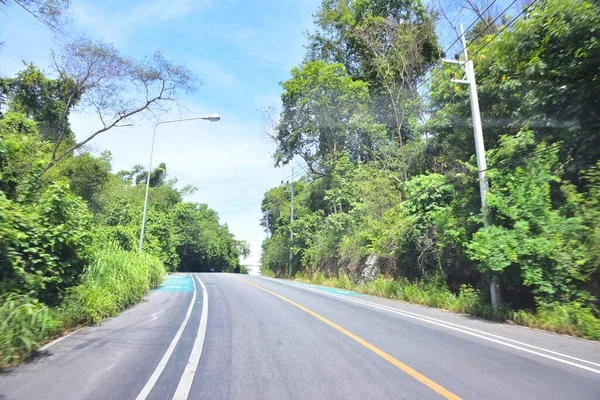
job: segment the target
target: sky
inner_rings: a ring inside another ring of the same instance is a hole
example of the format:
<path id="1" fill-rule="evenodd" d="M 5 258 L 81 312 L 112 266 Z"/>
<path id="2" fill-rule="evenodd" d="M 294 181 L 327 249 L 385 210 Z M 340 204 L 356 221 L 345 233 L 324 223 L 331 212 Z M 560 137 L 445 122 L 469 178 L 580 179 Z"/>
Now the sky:
<path id="1" fill-rule="evenodd" d="M 180 98 L 182 109 L 162 116 L 161 120 L 218 113 L 222 116 L 220 122 L 194 121 L 162 125 L 158 129 L 153 164 L 166 163 L 169 176 L 178 178 L 179 186 L 191 184 L 199 188 L 195 194 L 185 197 L 186 201 L 206 203 L 218 212 L 222 223 L 227 223 L 236 238 L 249 242 L 251 254 L 244 264 L 259 265 L 261 244 L 266 234 L 259 224 L 261 202 L 265 191 L 289 177 L 292 166 L 275 168 L 272 155 L 276 146 L 266 137 L 261 108 L 279 105 L 281 92 L 280 82 L 286 80 L 292 67 L 301 62 L 304 55 L 305 31 L 313 30 L 312 15 L 318 8 L 319 0 L 282 1 L 276 0 L 246 1 L 228 0 L 72 0 L 69 12 L 75 30 L 93 38 L 112 43 L 123 54 L 139 59 L 152 54 L 158 49 L 162 49 L 168 59 L 185 65 L 195 73 L 202 83 L 197 92 Z M 0 11 L 0 39 L 4 44 L 0 51 L 0 75 L 11 76 L 23 68 L 23 63 L 33 63 L 51 76 L 50 49 L 60 46 L 47 28 L 13 3 Z M 139 164 L 148 165 L 152 135 L 153 121 L 137 121 L 134 127 L 109 131 L 97 137 L 87 149 L 96 154 L 108 149 L 112 154 L 113 173 Z M 101 124 L 96 117 L 87 113 L 77 112 L 71 115 L 72 126 L 78 138 L 83 138 Z"/>

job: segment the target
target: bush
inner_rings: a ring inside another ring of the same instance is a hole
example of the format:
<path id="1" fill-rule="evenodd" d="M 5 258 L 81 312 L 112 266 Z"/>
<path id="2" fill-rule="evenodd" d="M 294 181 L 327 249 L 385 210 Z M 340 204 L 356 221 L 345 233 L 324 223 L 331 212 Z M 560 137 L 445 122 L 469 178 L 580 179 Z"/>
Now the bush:
<path id="1" fill-rule="evenodd" d="M 91 216 L 82 200 L 68 193 L 68 187 L 64 184 L 51 184 L 41 195 L 38 201 L 31 204 L 8 200 L 0 191 L 0 277 L 0 295 L 13 292 L 36 298 L 49 305 L 58 304 L 65 289 L 78 283 L 81 273 L 91 256 L 90 245 L 92 240 L 91 227 Z"/>
<path id="2" fill-rule="evenodd" d="M 318 285 L 321 285 L 325 283 L 326 282 L 326 278 L 322 271 L 318 271 L 311 277 L 310 282 L 310 283 Z"/>
<path id="3" fill-rule="evenodd" d="M 246 266 L 242 265 L 240 265 L 239 269 L 239 273 L 242 274 L 249 274 L 249 270 Z"/>
<path id="4" fill-rule="evenodd" d="M 49 308 L 38 300 L 17 294 L 10 294 L 0 298 L 0 367 L 14 364 L 28 357 L 35 352 L 42 341 L 53 334 L 60 325 L 60 321 L 55 320 L 50 317 Z"/>

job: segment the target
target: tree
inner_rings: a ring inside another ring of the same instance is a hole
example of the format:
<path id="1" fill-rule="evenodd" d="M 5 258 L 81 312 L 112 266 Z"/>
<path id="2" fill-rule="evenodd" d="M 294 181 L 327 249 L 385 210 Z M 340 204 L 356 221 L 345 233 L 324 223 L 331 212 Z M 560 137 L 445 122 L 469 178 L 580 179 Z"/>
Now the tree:
<path id="1" fill-rule="evenodd" d="M 295 156 L 303 157 L 312 173 L 322 176 L 335 165 L 335 158 L 345 149 L 355 155 L 360 152 L 361 143 L 364 139 L 356 128 L 362 118 L 368 119 L 367 108 L 369 97 L 367 83 L 355 80 L 348 76 L 342 64 L 328 64 L 322 61 L 304 63 L 292 70 L 292 78 L 282 84 L 284 91 L 282 95 L 283 110 L 275 135 L 277 146 L 275 155 L 276 165 L 285 165 Z"/>
<path id="2" fill-rule="evenodd" d="M 111 159 L 110 152 L 103 152 L 99 157 L 95 157 L 89 153 L 82 153 L 67 159 L 62 163 L 46 177 L 48 179 L 65 177 L 69 179 L 71 192 L 85 200 L 93 211 L 99 211 L 103 205 L 99 196 L 102 192 L 105 185 L 109 183 L 109 178 L 111 167 L 110 163 Z"/>
<path id="3" fill-rule="evenodd" d="M 0 136 L 7 151 L 0 155 L 0 189 L 9 199 L 13 200 L 17 198 L 31 177 L 32 172 L 39 170 L 49 157 L 51 145 L 40 138 L 36 122 L 23 114 L 9 111 L 0 118 Z"/>
<path id="4" fill-rule="evenodd" d="M 399 150 L 388 155 L 390 148 L 377 152 L 379 158 L 384 159 L 383 167 L 387 169 L 393 164 L 390 158 L 399 157 L 404 181 L 408 180 L 408 171 L 404 146 L 414 127 L 415 119 L 420 109 L 418 103 L 417 83 L 438 57 L 439 51 L 432 18 L 419 0 L 384 0 L 370 1 L 348 0 L 324 0 L 315 18 L 315 22 L 321 29 L 309 37 L 310 41 L 308 59 L 321 59 L 342 63 L 353 77 L 369 83 L 369 90 L 372 101 L 371 112 L 377 122 L 385 124 L 391 134 L 396 137 Z"/>
<path id="5" fill-rule="evenodd" d="M 173 207 L 172 213 L 174 232 L 177 241 L 176 249 L 181 260 L 180 271 L 210 271 L 211 267 L 218 271 L 239 272 L 240 265 L 239 260 L 240 256 L 247 256 L 249 252 L 248 247 L 245 242 L 235 240 L 229 231 L 227 225 L 220 225 L 217 213 L 205 204 L 189 203 L 179 203 Z"/>
<path id="6" fill-rule="evenodd" d="M 160 51 L 141 62 L 122 55 L 111 45 L 101 42 L 94 42 L 82 37 L 67 44 L 60 53 L 52 53 L 53 64 L 60 77 L 68 83 L 68 97 L 62 110 L 64 121 L 76 105 L 82 110 L 92 109 L 102 122 L 102 128 L 92 132 L 81 140 L 63 149 L 61 147 L 67 135 L 67 125 L 63 123 L 58 132 L 51 158 L 43 172 L 48 170 L 65 157 L 71 154 L 97 136 L 115 127 L 124 126 L 137 114 L 152 113 L 165 109 L 165 102 L 175 102 L 177 94 L 182 91 L 187 92 L 194 90 L 194 77 L 190 70 L 185 67 L 168 62 Z"/>
<path id="7" fill-rule="evenodd" d="M 162 163 L 150 173 L 150 178 L 149 185 L 152 187 L 157 187 L 162 185 L 165 183 L 167 174 L 166 169 L 166 163 Z M 147 180 L 148 175 L 147 171 L 141 171 L 136 167 L 132 170 L 131 175 L 135 175 L 135 181 L 136 185 L 145 184 Z"/>
<path id="8" fill-rule="evenodd" d="M 394 127 L 397 135 L 403 170 L 404 180 L 408 180 L 408 169 L 405 157 L 404 144 L 405 140 L 403 136 L 410 130 L 405 127 L 406 122 L 415 117 L 419 111 L 417 84 L 419 80 L 434 62 L 438 54 L 437 43 L 435 39 L 433 22 L 429 18 L 416 15 L 412 17 L 410 13 L 399 20 L 395 15 L 387 18 L 376 16 L 364 17 L 363 23 L 355 27 L 355 35 L 364 45 L 370 56 L 368 60 L 370 69 L 374 71 L 374 79 L 378 86 L 382 87 L 391 106 Z"/>
<path id="9" fill-rule="evenodd" d="M 479 72 L 492 95 L 492 89 L 498 102 L 505 102 L 511 107 L 502 114 L 514 119 L 514 124 L 525 125 L 533 129 L 538 141 L 556 142 L 564 141 L 564 150 L 560 157 L 565 160 L 570 158 L 569 171 L 575 179 L 579 177 L 577 171 L 585 170 L 594 165 L 600 157 L 600 81 L 597 68 L 600 64 L 600 45 L 594 32 L 600 21 L 600 3 L 580 0 L 563 1 L 553 0 L 537 3 L 528 10 L 527 17 L 515 24 L 514 30 L 504 32 L 496 43 L 488 49 L 480 63 Z"/>
<path id="10" fill-rule="evenodd" d="M 43 24 L 53 31 L 58 32 L 62 30 L 64 23 L 64 11 L 69 7 L 70 0 L 11 0 L 16 4 L 21 7 Z M 10 0 L 0 0 L 0 3 L 4 5 L 10 4 Z"/>
<path id="11" fill-rule="evenodd" d="M 556 168 L 558 161 L 558 148 L 542 144 L 535 146 L 535 139 L 532 131 L 524 131 L 517 135 L 502 137 L 500 148 L 492 152 L 491 161 L 504 167 L 489 171 L 493 189 L 487 197 L 493 223 L 492 227 L 478 230 L 468 247 L 471 257 L 478 262 L 477 267 L 484 273 L 497 272 L 514 290 L 521 291 L 522 286 L 530 288 L 537 303 L 548 305 L 554 302 L 590 301 L 590 295 L 582 290 L 583 284 L 598 267 L 591 256 L 594 243 L 589 241 L 592 231 L 586 226 L 582 207 L 583 199 L 571 184 L 559 178 L 560 170 Z M 557 204 L 553 199 L 553 185 L 558 185 L 564 201 Z M 534 156 L 524 160 L 523 164 L 515 167 L 513 161 L 533 152 Z M 499 159 L 507 162 L 501 164 Z"/>
<path id="12" fill-rule="evenodd" d="M 0 104 L 8 105 L 8 110 L 23 114 L 37 122 L 37 128 L 42 139 L 53 142 L 58 141 L 59 131 L 64 130 L 64 141 L 71 144 L 75 139 L 68 120 L 69 110 L 65 113 L 65 109 L 70 97 L 69 91 L 70 79 L 48 79 L 35 65 L 29 64 L 26 69 L 18 73 L 15 78 L 0 78 Z M 76 105 L 79 98 L 72 98 L 71 102 Z"/>

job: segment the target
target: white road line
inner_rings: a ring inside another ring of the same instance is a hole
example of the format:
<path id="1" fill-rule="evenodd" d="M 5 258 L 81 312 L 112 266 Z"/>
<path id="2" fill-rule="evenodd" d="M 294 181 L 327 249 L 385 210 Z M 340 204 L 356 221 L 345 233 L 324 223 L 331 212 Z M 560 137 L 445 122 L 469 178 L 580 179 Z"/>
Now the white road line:
<path id="1" fill-rule="evenodd" d="M 174 337 L 162 358 L 151 376 L 136 398 L 136 400 L 145 400 L 153 388 L 167 364 L 187 324 L 193 309 L 196 297 L 196 286 L 192 277 L 193 287 L 193 295 L 185 317 Z"/>
<path id="2" fill-rule="evenodd" d="M 40 352 L 45 350 L 54 345 L 69 337 L 74 334 L 82 330 L 84 328 L 80 328 L 55 340 L 50 342 L 43 346 L 39 349 Z"/>
<path id="3" fill-rule="evenodd" d="M 422 318 L 467 330 L 492 337 L 502 340 L 514 343 L 541 351 L 592 365 L 600 367 L 600 364 L 589 361 L 550 350 L 515 340 L 498 335 L 472 328 L 431 317 L 421 315 L 407 311 L 395 309 L 395 308 L 369 302 L 364 300 L 356 299 L 351 299 L 351 301 L 366 305 L 380 308 L 389 311 L 399 313 L 403 315 L 412 316 Z M 344 296 L 339 296 L 342 298 L 347 298 Z M 331 295 L 337 296 L 335 293 Z M 317 290 L 315 291 L 319 292 L 321 291 Z"/>
<path id="4" fill-rule="evenodd" d="M 596 366 L 600 366 L 599 364 L 542 348 L 507 338 L 482 331 L 460 325 L 429 317 L 423 316 L 413 313 L 399 310 L 389 307 L 332 293 L 299 285 L 295 285 L 290 283 L 280 282 L 290 286 L 323 294 L 329 296 L 364 305 L 422 321 L 466 334 L 532 354 L 592 372 L 600 374 L 600 370 L 596 369 L 532 350 L 515 345 L 507 342 L 512 342 L 552 354 L 575 360 Z M 500 340 L 491 337 L 499 338 Z"/>
<path id="5" fill-rule="evenodd" d="M 380 305 L 389 311 L 399 311 L 399 312 L 427 319 L 463 329 L 482 334 L 502 340 L 514 343 L 541 351 L 577 361 L 600 367 L 600 364 L 575 357 L 562 353 L 554 351 L 505 337 L 476 329 L 453 323 L 426 316 L 422 316 L 417 314 L 406 311 L 400 311 L 391 307 Z M 358 302 L 364 303 L 366 305 L 371 305 L 375 304 L 363 300 L 355 299 Z"/>
<path id="6" fill-rule="evenodd" d="M 197 274 L 196 278 L 201 286 L 203 295 L 201 317 L 197 334 L 193 347 L 186 366 L 174 395 L 173 400 L 186 400 L 190 392 L 194 377 L 200 361 L 207 327 L 208 309 L 208 294 L 205 286 Z"/>

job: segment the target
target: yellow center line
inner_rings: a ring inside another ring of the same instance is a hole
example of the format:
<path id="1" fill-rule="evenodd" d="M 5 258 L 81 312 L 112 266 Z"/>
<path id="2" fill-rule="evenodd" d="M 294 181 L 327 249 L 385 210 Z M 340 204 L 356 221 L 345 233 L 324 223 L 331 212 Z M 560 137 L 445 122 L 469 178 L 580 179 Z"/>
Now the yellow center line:
<path id="1" fill-rule="evenodd" d="M 404 372 L 430 388 L 447 399 L 460 400 L 460 398 L 440 385 L 426 377 L 412 368 L 393 357 L 382 350 L 363 339 L 317 313 L 279 294 L 244 279 L 238 278 L 234 276 L 234 278 L 260 289 L 277 297 L 287 302 L 304 311 L 339 331 L 375 353 L 400 369 Z"/>

